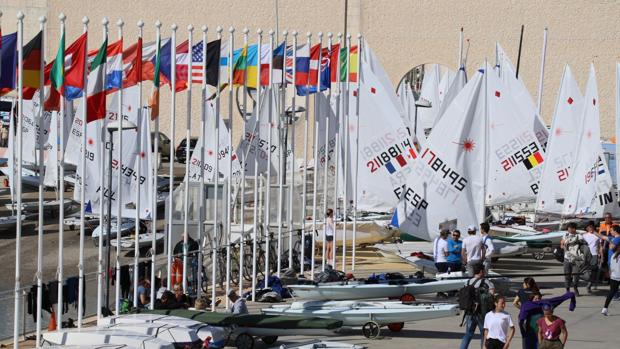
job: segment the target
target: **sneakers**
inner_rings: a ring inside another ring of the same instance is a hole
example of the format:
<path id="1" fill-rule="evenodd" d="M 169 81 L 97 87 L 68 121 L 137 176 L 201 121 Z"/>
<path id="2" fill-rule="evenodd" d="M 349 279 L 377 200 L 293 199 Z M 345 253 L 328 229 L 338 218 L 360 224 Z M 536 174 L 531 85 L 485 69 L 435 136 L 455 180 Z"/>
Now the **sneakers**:
<path id="1" fill-rule="evenodd" d="M 601 312 L 602 315 L 607 316 L 608 316 L 608 308 L 603 308 Z"/>

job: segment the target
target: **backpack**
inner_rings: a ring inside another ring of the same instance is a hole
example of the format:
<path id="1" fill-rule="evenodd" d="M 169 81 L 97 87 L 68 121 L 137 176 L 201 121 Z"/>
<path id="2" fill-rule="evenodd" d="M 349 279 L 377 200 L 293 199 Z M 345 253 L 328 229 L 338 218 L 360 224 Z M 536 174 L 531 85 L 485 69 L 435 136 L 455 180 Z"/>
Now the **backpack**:
<path id="1" fill-rule="evenodd" d="M 483 315 L 494 308 L 494 297 L 489 291 L 488 285 L 482 279 L 473 283 L 468 282 L 459 292 L 458 295 L 459 309 L 465 312 L 465 314 L 481 314 Z M 475 287 L 476 282 L 480 282 L 481 283 L 479 287 Z"/>

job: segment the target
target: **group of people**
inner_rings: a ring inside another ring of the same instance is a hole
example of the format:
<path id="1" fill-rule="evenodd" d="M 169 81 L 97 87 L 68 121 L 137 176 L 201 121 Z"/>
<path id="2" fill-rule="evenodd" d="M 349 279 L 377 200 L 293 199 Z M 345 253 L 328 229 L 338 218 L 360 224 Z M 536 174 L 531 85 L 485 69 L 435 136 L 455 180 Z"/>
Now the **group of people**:
<path id="1" fill-rule="evenodd" d="M 476 227 L 472 225 L 468 227 L 467 236 L 461 241 L 461 233 L 458 229 L 454 229 L 451 233 L 448 229 L 443 229 L 433 243 L 433 256 L 437 270 L 440 273 L 463 271 L 464 266 L 469 275 L 474 275 L 474 265 L 482 264 L 487 274 L 491 266 L 495 249 L 492 238 L 489 235 L 490 227 L 488 223 L 480 223 L 480 235 L 478 235 Z"/>

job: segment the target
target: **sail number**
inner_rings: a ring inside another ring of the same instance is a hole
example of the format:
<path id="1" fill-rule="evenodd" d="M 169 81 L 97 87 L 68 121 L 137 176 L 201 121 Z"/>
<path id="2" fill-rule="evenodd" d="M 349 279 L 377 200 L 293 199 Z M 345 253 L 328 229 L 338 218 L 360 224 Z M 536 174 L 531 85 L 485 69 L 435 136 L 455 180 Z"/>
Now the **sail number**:
<path id="1" fill-rule="evenodd" d="M 459 191 L 462 191 L 466 187 L 467 183 L 467 179 L 462 176 L 451 168 L 432 151 L 427 147 L 422 154 L 422 159 L 427 160 L 427 164 L 437 173 L 445 179 L 449 179 L 453 187 Z"/>
<path id="2" fill-rule="evenodd" d="M 369 168 L 371 173 L 375 173 L 377 171 L 382 167 L 389 163 L 395 159 L 396 161 L 391 165 L 398 164 L 399 168 L 407 165 L 407 161 L 403 155 L 406 150 L 409 153 L 405 155 L 412 160 L 416 158 L 417 156 L 411 145 L 410 139 L 406 139 L 399 144 L 396 144 L 389 147 L 378 155 L 367 162 L 367 168 Z M 367 156 L 370 154 L 366 154 Z"/>
<path id="3" fill-rule="evenodd" d="M 506 172 L 513 168 L 520 163 L 526 160 L 530 156 L 535 153 L 539 151 L 539 148 L 536 142 L 532 142 L 526 146 L 525 146 L 518 150 L 514 153 L 503 160 L 501 162 L 502 167 Z"/>

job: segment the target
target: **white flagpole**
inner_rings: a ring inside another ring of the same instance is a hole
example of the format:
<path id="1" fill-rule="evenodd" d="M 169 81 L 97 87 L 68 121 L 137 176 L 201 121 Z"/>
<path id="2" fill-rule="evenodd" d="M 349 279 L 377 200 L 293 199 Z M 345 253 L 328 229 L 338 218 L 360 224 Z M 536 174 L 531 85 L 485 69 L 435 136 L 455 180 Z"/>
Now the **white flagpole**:
<path id="1" fill-rule="evenodd" d="M 159 131 L 159 114 L 154 121 L 154 140 L 156 143 L 153 147 L 154 153 L 153 157 L 154 161 L 154 168 L 150 169 L 153 173 L 153 185 L 152 216 L 151 232 L 153 235 L 151 249 L 151 266 L 150 309 L 153 310 L 156 296 L 156 280 L 155 276 L 156 274 L 155 270 L 156 264 L 156 240 L 155 236 L 157 232 L 157 201 L 158 187 L 159 157 L 160 138 Z M 162 23 L 158 20 L 155 22 L 156 32 L 156 41 L 159 45 L 161 36 L 161 27 Z M 144 22 L 140 21 L 137 23 L 141 33 Z M 156 60 L 158 59 L 159 49 L 156 54 Z M 170 155 L 169 161 L 172 161 L 172 152 Z"/>
<path id="2" fill-rule="evenodd" d="M 196 290 L 197 298 L 201 298 L 202 292 L 203 251 L 205 210 L 205 180 L 204 171 L 206 140 L 206 101 L 208 92 L 207 85 L 207 38 L 208 26 L 202 25 L 202 42 L 203 46 L 202 55 L 202 72 L 201 95 L 201 118 L 200 125 L 202 144 L 200 151 L 200 163 L 201 165 L 199 178 L 200 180 L 200 187 L 198 237 L 198 255 L 197 286 Z M 188 69 L 188 80 L 191 85 L 191 69 Z M 219 69 L 219 62 L 218 65 L 216 69 Z"/>
<path id="3" fill-rule="evenodd" d="M 170 139 L 169 180 L 169 194 L 168 199 L 169 207 L 167 220 L 168 225 L 167 252 L 167 289 L 171 290 L 173 286 L 171 278 L 172 256 L 173 251 L 172 242 L 173 201 L 174 183 L 174 158 L 175 151 L 174 146 L 175 142 L 176 118 L 176 31 L 179 27 L 175 24 L 171 24 L 171 61 L 175 63 L 171 63 L 171 102 Z"/>
<path id="4" fill-rule="evenodd" d="M 285 175 L 283 165 L 284 164 L 283 159 L 285 153 L 283 149 L 283 134 L 285 125 L 281 122 L 282 120 L 283 113 L 285 113 L 285 107 L 284 98 L 285 92 L 282 88 L 279 92 L 279 97 L 278 102 L 282 104 L 278 106 L 278 118 L 277 122 L 278 126 L 278 142 L 279 146 L 278 173 L 278 225 L 277 256 L 277 265 L 276 274 L 279 278 L 281 270 L 282 240 L 283 210 L 284 209 L 283 202 L 283 188 Z M 273 53 L 274 47 L 271 45 L 269 54 L 270 74 L 273 74 Z M 287 31 L 283 33 L 285 42 L 286 41 Z M 278 46 L 277 40 L 275 43 L 276 47 Z M 271 75 L 269 79 L 274 79 Z"/>
<path id="5" fill-rule="evenodd" d="M 344 85 L 345 89 L 345 95 L 343 101 L 344 105 L 343 109 L 345 124 L 343 131 L 344 131 L 345 144 L 344 161 L 344 177 L 343 200 L 343 222 L 342 235 L 343 247 L 346 243 L 346 237 L 348 216 L 349 202 L 348 196 L 349 182 L 349 173 L 351 170 L 349 164 L 350 148 L 350 132 L 349 128 L 350 120 L 350 73 L 350 57 L 351 47 L 350 34 L 347 34 L 346 39 L 346 72 L 345 81 Z M 353 246 L 351 251 L 355 251 L 355 247 Z"/>
<path id="6" fill-rule="evenodd" d="M 463 65 L 463 46 L 464 34 L 463 27 L 461 27 L 459 34 L 459 55 L 458 66 L 460 69 Z"/>
<path id="7" fill-rule="evenodd" d="M 228 147 L 230 147 L 228 157 L 228 168 L 227 189 L 226 204 L 227 202 L 226 215 L 226 277 L 226 294 L 227 296 L 230 290 L 231 268 L 231 260 L 230 256 L 231 252 L 230 244 L 231 232 L 231 222 L 233 213 L 232 186 L 232 144 L 233 122 L 233 88 L 232 79 L 233 71 L 229 69 L 230 79 L 229 90 L 228 121 L 229 119 Z M 229 30 L 231 44 L 234 39 L 234 28 L 230 27 Z M 229 53 L 230 61 L 232 61 L 234 47 L 232 44 L 229 48 Z M 230 308 L 228 300 L 226 303 L 226 309 Z M 219 146 L 215 152 L 220 153 Z M 243 33 L 247 33 L 247 28 L 245 28 Z M 260 52 L 257 59 L 260 61 Z"/>
<path id="8" fill-rule="evenodd" d="M 141 209 L 141 179 L 140 177 L 142 173 L 142 127 L 145 125 L 143 121 L 144 113 L 142 102 L 142 84 L 141 79 L 139 79 L 138 86 L 138 108 L 137 129 L 136 129 L 138 137 L 136 144 L 136 153 L 137 171 L 138 175 L 136 179 L 136 203 L 135 232 L 133 276 L 133 304 L 134 308 L 138 308 L 138 298 L 139 260 L 140 249 L 139 248 L 140 219 Z M 139 37 L 142 37 L 142 26 L 139 26 Z M 152 239 L 156 238 L 154 233 Z M 121 22 L 120 18 L 118 23 Z"/>
<path id="9" fill-rule="evenodd" d="M 98 253 L 97 291 L 97 320 L 101 319 L 102 315 L 103 297 L 103 282 L 104 278 L 103 257 L 103 234 L 99 234 Z M 103 171 L 100 176 L 99 191 L 99 200 L 100 204 L 99 211 L 100 216 L 99 219 L 99 226 L 103 229 L 105 225 L 104 218 L 104 214 L 105 186 L 105 176 L 102 174 L 107 171 Z M 101 132 L 104 140 L 98 144 L 98 150 L 102 156 L 102 162 L 105 169 L 106 159 L 106 155 L 105 146 L 107 142 L 107 113 L 103 120 L 103 129 Z M 109 21 L 107 17 L 104 17 L 102 21 L 103 37 L 105 41 L 108 35 L 108 27 Z M 65 135 L 61 135 L 62 138 Z"/>
<path id="10" fill-rule="evenodd" d="M 118 165 L 117 188 L 117 226 L 116 237 L 117 241 L 115 257 L 115 309 L 118 314 L 120 307 L 121 292 L 120 283 L 120 273 L 121 267 L 120 263 L 121 243 L 122 207 L 123 208 L 122 184 L 123 174 L 122 168 L 123 164 L 123 139 L 122 135 L 123 131 L 123 121 L 124 117 L 123 112 L 123 90 L 122 84 L 118 91 L 119 94 L 117 110 L 117 120 L 119 123 L 118 138 L 117 143 L 118 149 Z M 122 28 L 124 24 L 120 18 L 117 24 L 119 32 L 119 38 L 122 38 Z M 136 228 L 136 237 L 140 231 Z M 111 240 L 109 236 L 108 244 Z M 107 233 L 111 235 L 111 231 Z"/>
<path id="11" fill-rule="evenodd" d="M 318 173 L 318 152 L 319 130 L 319 118 L 318 116 L 320 108 L 320 103 L 318 99 L 315 94 L 315 99 L 314 122 L 315 122 L 314 133 L 313 147 L 314 147 L 313 180 L 313 232 L 317 232 L 317 209 L 318 195 L 317 191 Z M 325 235 L 323 232 L 323 237 L 322 241 L 323 245 L 322 250 L 322 270 L 326 269 L 325 268 Z M 322 33 L 320 32 L 318 33 L 319 43 L 319 49 L 321 49 L 322 41 Z M 314 276 L 314 261 L 312 264 L 312 273 Z M 317 83 L 317 90 L 320 86 Z M 314 250 L 314 243 L 313 245 L 313 252 Z"/>
<path id="12" fill-rule="evenodd" d="M 327 218 L 326 214 L 328 207 L 328 174 L 329 152 L 329 129 L 330 125 L 329 114 L 328 115 L 321 116 L 325 118 L 325 142 L 323 158 L 324 158 L 323 177 L 323 211 L 325 215 L 324 218 L 324 229 L 327 230 Z M 317 95 L 322 93 L 320 89 L 321 83 L 322 48 L 319 51 L 318 71 L 317 73 L 318 77 L 317 82 Z M 336 238 L 335 233 L 332 250 L 332 265 L 335 269 L 336 263 Z M 332 33 L 328 32 L 328 47 L 331 47 L 332 43 Z M 324 256 L 324 265 L 328 262 Z M 316 111 L 320 114 L 320 109 Z"/>
<path id="13" fill-rule="evenodd" d="M 243 292 L 244 266 L 245 226 L 245 197 L 246 177 L 245 173 L 246 161 L 246 152 L 240 152 L 241 174 L 242 178 L 241 179 L 240 212 L 241 217 L 240 226 L 241 232 L 239 250 L 239 268 L 238 293 L 240 296 Z M 247 106 L 247 96 L 245 92 L 247 85 L 247 75 L 244 80 L 244 86 L 242 115 L 242 119 L 244 123 L 244 129 L 246 128 Z M 247 45 L 249 29 L 245 28 L 243 32 L 244 34 L 244 45 Z M 260 77 L 260 68 L 258 74 Z M 257 93 L 259 93 L 259 89 L 257 89 Z"/>
<path id="14" fill-rule="evenodd" d="M 220 107 L 220 81 L 218 81 L 218 85 L 216 89 L 215 138 L 215 147 L 214 152 L 215 156 L 214 185 L 213 226 L 211 249 L 212 251 L 211 257 L 212 269 L 211 311 L 215 311 L 217 264 L 219 242 L 218 239 L 218 202 L 219 180 L 219 129 Z M 229 52 L 228 62 L 229 72 L 234 68 L 230 53 Z M 222 27 L 217 26 L 217 36 L 218 40 L 221 40 Z M 234 43 L 230 42 L 229 44 L 232 49 Z M 233 83 L 230 79 L 228 83 Z"/>
<path id="15" fill-rule="evenodd" d="M 291 133 L 290 169 L 289 190 L 288 216 L 289 238 L 289 252 L 288 256 L 289 262 L 289 268 L 293 268 L 293 241 L 294 219 L 293 205 L 295 186 L 295 125 L 296 107 L 295 100 L 296 92 L 293 86 L 292 105 L 290 115 L 286 115 L 291 124 L 286 127 L 290 127 Z M 285 42 L 284 49 L 283 76 L 282 79 L 284 86 L 285 95 L 286 93 L 288 83 L 286 79 L 286 60 L 287 46 Z M 293 41 L 293 52 L 296 52 L 298 31 L 292 31 Z M 286 104 L 284 104 L 284 109 L 286 114 Z"/>
<path id="16" fill-rule="evenodd" d="M 304 242 L 306 230 L 307 196 L 307 181 L 308 153 L 309 125 L 308 115 L 309 113 L 309 95 L 306 93 L 305 100 L 305 108 L 306 106 L 304 124 L 304 158 L 303 181 L 302 204 L 302 262 L 301 273 L 303 276 L 304 266 L 304 250 L 305 244 Z M 316 224 L 314 222 L 312 226 L 311 237 L 311 268 L 311 279 L 314 280 L 315 243 Z M 306 41 L 309 49 L 311 45 L 311 39 L 312 33 L 307 31 L 307 39 Z M 294 73 L 293 80 L 296 86 L 296 49 L 295 47 Z"/>
<path id="17" fill-rule="evenodd" d="M 187 107 L 186 130 L 186 144 L 185 179 L 184 204 L 183 243 L 183 278 L 182 285 L 184 293 L 187 293 L 187 279 L 188 257 L 188 241 L 189 197 L 189 166 L 191 158 L 190 153 L 191 148 L 190 144 L 191 130 L 191 122 L 192 108 L 191 103 L 192 81 L 192 53 L 193 31 L 194 27 L 190 24 L 187 28 L 188 32 L 188 56 L 189 60 L 187 77 L 188 81 L 187 94 Z"/>
<path id="18" fill-rule="evenodd" d="M 79 274 L 78 299 L 78 328 L 82 328 L 84 301 L 84 249 L 85 227 L 83 223 L 85 219 L 85 185 L 86 151 L 87 114 L 87 85 L 88 60 L 85 60 L 84 75 L 84 90 L 82 93 L 82 101 L 83 105 L 82 112 L 82 152 L 80 160 L 80 167 L 81 171 L 80 184 L 81 188 L 80 193 L 80 220 L 82 224 L 80 224 L 79 262 L 78 266 Z M 84 33 L 88 33 L 88 27 L 89 19 L 85 16 L 82 20 L 84 27 Z M 88 47 L 86 38 L 85 47 Z M 108 236 L 108 244 L 111 240 Z"/>
<path id="19" fill-rule="evenodd" d="M 537 110 L 539 115 L 541 114 L 544 79 L 544 73 L 547 47 L 548 29 L 546 26 L 544 30 L 543 41 L 543 45 L 541 59 L 541 67 L 538 92 L 537 106 Z"/>
<path id="20" fill-rule="evenodd" d="M 270 62 L 269 69 L 268 85 L 267 88 L 269 92 L 268 99 L 268 110 L 269 114 L 268 129 L 268 135 L 267 164 L 266 191 L 264 213 L 264 223 L 266 236 L 265 249 L 265 271 L 264 275 L 265 287 L 267 287 L 267 283 L 270 275 L 270 270 L 269 266 L 270 262 L 270 211 L 271 177 L 271 157 L 272 137 L 273 119 L 272 117 L 274 105 L 273 107 L 272 89 L 271 82 L 272 66 Z M 274 31 L 270 29 L 269 34 L 270 37 L 269 42 L 269 47 L 273 48 Z"/>
<path id="21" fill-rule="evenodd" d="M 18 96 L 17 139 L 18 150 L 17 155 L 17 169 L 16 173 L 17 181 L 17 210 L 16 235 L 15 280 L 14 321 L 14 342 L 13 344 L 14 348 L 19 348 L 20 309 L 21 267 L 21 248 L 22 226 L 22 165 L 23 143 L 23 63 L 23 20 L 25 16 L 20 10 L 17 15 L 18 39 L 18 81 L 17 92 Z"/>
<path id="22" fill-rule="evenodd" d="M 63 302 L 63 296 L 64 268 L 63 264 L 64 258 L 64 193 L 65 189 L 64 170 L 65 149 L 64 120 L 66 116 L 65 109 L 64 97 L 60 95 L 60 107 L 59 114 L 60 118 L 59 127 L 60 144 L 59 157 L 59 223 L 58 266 L 57 272 L 58 284 L 57 294 L 58 292 L 57 304 L 60 306 Z M 59 14 L 60 26 L 60 35 L 63 36 L 65 32 L 65 23 L 66 17 L 64 13 Z M 62 329 L 62 309 L 60 309 L 57 314 L 57 329 Z M 99 245 L 102 245 L 102 234 L 100 234 Z M 71 110 L 68 117 L 73 117 Z"/>
<path id="23" fill-rule="evenodd" d="M 43 149 L 44 145 L 43 138 L 44 98 L 44 61 L 45 57 L 44 42 L 44 38 L 46 17 L 42 15 L 39 19 L 40 25 L 40 29 L 42 33 L 41 44 L 41 53 L 39 65 L 40 72 L 39 81 L 39 135 L 38 133 L 39 147 L 38 159 L 39 165 L 39 193 L 38 197 L 39 215 L 38 219 L 37 264 L 37 317 L 36 336 L 36 343 L 37 349 L 40 345 L 41 333 L 42 293 L 43 282 L 42 278 L 43 268 L 43 234 L 44 216 L 43 212 L 44 178 L 44 156 Z M 64 204 L 60 203 L 61 207 Z"/>
<path id="24" fill-rule="evenodd" d="M 338 193 L 340 157 L 341 146 L 340 135 L 340 129 L 343 123 L 341 119 L 341 109 L 340 104 L 343 99 L 342 92 L 342 87 L 340 81 L 340 50 L 337 54 L 338 59 L 336 63 L 336 71 L 338 91 L 336 98 L 336 127 L 334 157 L 334 163 L 335 167 L 334 176 L 334 213 L 338 212 Z M 346 256 L 345 252 L 346 250 L 344 242 L 343 244 L 343 255 L 342 270 L 345 271 Z M 337 33 L 339 51 L 342 46 L 342 33 Z M 334 232 L 334 245 L 336 244 L 337 238 L 337 230 L 335 227 Z M 334 267 L 337 264 L 334 260 Z M 330 54 L 332 49 L 330 44 Z M 347 224 L 344 220 L 342 224 Z M 333 64 L 330 58 L 330 64 Z M 335 252 L 334 254 L 334 258 L 335 260 Z"/>
<path id="25" fill-rule="evenodd" d="M 360 94 L 361 76 L 361 66 L 362 44 L 362 38 L 361 34 L 358 34 L 357 38 L 358 40 L 357 71 L 357 82 L 356 89 L 358 97 L 356 101 L 356 123 L 357 121 L 355 144 L 355 161 L 354 180 L 353 195 L 354 199 L 353 208 L 353 221 L 352 254 L 352 271 L 355 270 L 356 246 L 357 222 L 358 189 L 359 153 L 359 110 L 360 102 L 359 98 Z M 350 43 L 350 34 L 347 39 Z"/>
<path id="26" fill-rule="evenodd" d="M 257 270 L 257 246 L 259 217 L 258 206 L 259 169 L 258 171 L 259 161 L 258 161 L 261 151 L 258 147 L 260 136 L 260 112 L 261 102 L 260 73 L 257 79 L 255 118 L 255 122 L 254 133 L 249 141 L 248 147 L 251 148 L 253 142 L 255 143 L 254 166 L 254 193 L 253 198 L 254 202 L 253 213 L 253 230 L 252 263 L 252 301 L 255 302 Z M 261 47 L 262 43 L 262 31 L 259 27 L 257 31 L 257 47 Z"/>

